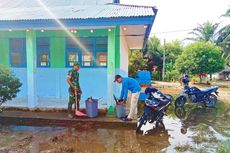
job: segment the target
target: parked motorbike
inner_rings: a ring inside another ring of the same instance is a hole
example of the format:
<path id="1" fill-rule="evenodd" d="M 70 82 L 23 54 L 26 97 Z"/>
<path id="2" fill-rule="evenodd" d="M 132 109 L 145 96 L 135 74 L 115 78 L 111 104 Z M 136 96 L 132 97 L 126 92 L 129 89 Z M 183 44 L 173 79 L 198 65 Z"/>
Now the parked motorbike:
<path id="1" fill-rule="evenodd" d="M 215 107 L 215 106 L 217 102 L 218 90 L 219 87 L 217 86 L 213 86 L 208 88 L 204 90 L 200 90 L 199 88 L 195 87 L 191 87 L 188 85 L 189 81 L 190 80 L 186 78 L 184 79 L 183 80 L 184 86 L 184 90 L 183 91 L 177 99 L 176 98 L 175 105 L 177 107 L 183 107 L 187 100 L 188 99 L 193 103 L 205 105 L 203 106 L 207 107 Z"/>
<path id="2" fill-rule="evenodd" d="M 164 97 L 161 101 L 157 99 L 152 96 L 151 90 L 148 90 L 147 92 L 148 87 L 145 92 L 148 95 L 145 101 L 144 107 L 144 111 L 142 116 L 140 117 L 136 131 L 137 132 L 141 131 L 141 127 L 147 123 L 147 122 L 152 123 L 156 122 L 155 123 L 155 127 L 157 128 L 161 127 L 161 128 L 165 129 L 165 127 L 163 123 L 163 117 L 165 114 L 167 110 L 167 109 L 171 103 L 173 99 L 174 98 L 170 95 L 164 95 Z"/>

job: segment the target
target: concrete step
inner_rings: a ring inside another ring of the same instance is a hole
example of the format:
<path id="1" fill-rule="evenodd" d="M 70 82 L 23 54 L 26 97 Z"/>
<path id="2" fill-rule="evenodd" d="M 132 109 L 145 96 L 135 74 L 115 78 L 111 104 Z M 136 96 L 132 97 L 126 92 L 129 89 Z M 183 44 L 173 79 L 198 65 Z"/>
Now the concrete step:
<path id="1" fill-rule="evenodd" d="M 114 128 L 131 129 L 135 130 L 137 125 L 137 124 L 136 120 L 129 122 L 125 122 L 121 120 L 114 117 L 108 116 L 104 114 L 100 114 L 98 117 L 94 118 L 85 118 L 80 117 L 72 118 L 68 118 L 68 117 L 66 112 L 47 112 L 31 111 L 11 110 L 4 110 L 0 115 L 0 124 L 7 125 L 16 125 L 37 126 L 55 126 L 74 127 L 78 128 L 77 127 L 82 125 L 83 124 L 93 124 L 95 128 Z"/>

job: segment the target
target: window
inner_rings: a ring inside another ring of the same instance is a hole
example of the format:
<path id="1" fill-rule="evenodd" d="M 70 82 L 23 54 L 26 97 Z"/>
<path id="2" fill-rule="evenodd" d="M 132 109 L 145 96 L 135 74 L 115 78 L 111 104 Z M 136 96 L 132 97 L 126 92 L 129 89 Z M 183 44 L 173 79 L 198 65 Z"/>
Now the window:
<path id="1" fill-rule="evenodd" d="M 12 67 L 26 67 L 26 45 L 25 38 L 11 38 L 10 41 L 10 63 Z"/>
<path id="2" fill-rule="evenodd" d="M 37 66 L 40 67 L 48 67 L 50 66 L 50 62 L 49 64 L 50 61 L 49 59 L 50 53 L 50 45 L 49 38 L 45 37 L 41 37 L 43 38 L 37 38 Z"/>
<path id="3" fill-rule="evenodd" d="M 101 37 L 103 38 L 97 38 L 96 41 L 96 50 L 100 50 L 107 51 L 107 38 Z"/>
<path id="4" fill-rule="evenodd" d="M 101 37 L 103 38 L 97 38 L 96 41 L 96 50 L 95 48 L 96 52 L 96 61 L 97 59 L 96 64 L 98 66 L 107 66 L 107 38 Z"/>
<path id="5" fill-rule="evenodd" d="M 69 66 L 73 66 L 75 62 L 78 62 L 78 54 L 75 50 L 75 52 L 68 52 L 68 64 Z"/>
<path id="6" fill-rule="evenodd" d="M 79 62 L 79 54 L 78 49 L 79 51 L 78 47 L 79 48 L 77 44 L 70 38 L 66 38 L 66 66 L 68 67 L 72 67 L 75 62 Z"/>
<path id="7" fill-rule="evenodd" d="M 49 65 L 48 60 L 49 62 L 49 60 L 48 56 L 49 58 L 48 54 L 44 53 L 42 55 L 41 53 L 39 59 L 40 57 L 40 64 L 39 62 L 40 65 L 38 66 L 44 66 L 45 67 Z"/>
<path id="8" fill-rule="evenodd" d="M 14 65 L 20 65 L 22 60 L 21 61 L 21 56 L 20 52 L 12 52 L 11 55 L 11 64 Z"/>
<path id="9" fill-rule="evenodd" d="M 92 66 L 92 54 L 88 53 L 83 53 L 82 56 L 82 66 Z"/>
<path id="10" fill-rule="evenodd" d="M 83 46 L 83 48 L 81 48 L 82 52 L 82 62 L 81 64 L 84 68 L 84 66 L 86 67 L 93 66 L 93 50 L 94 42 L 93 38 L 80 38 L 81 43 Z"/>
<path id="11" fill-rule="evenodd" d="M 75 42 L 70 38 L 66 38 L 66 66 L 69 67 L 73 66 L 74 62 L 78 62 L 82 67 L 106 67 L 107 65 L 107 45 L 108 45 L 107 41 L 107 37 L 80 37 L 82 38 L 77 38 L 79 43 Z"/>
<path id="12" fill-rule="evenodd" d="M 107 66 L 107 52 L 98 52 L 97 55 L 97 66 Z"/>

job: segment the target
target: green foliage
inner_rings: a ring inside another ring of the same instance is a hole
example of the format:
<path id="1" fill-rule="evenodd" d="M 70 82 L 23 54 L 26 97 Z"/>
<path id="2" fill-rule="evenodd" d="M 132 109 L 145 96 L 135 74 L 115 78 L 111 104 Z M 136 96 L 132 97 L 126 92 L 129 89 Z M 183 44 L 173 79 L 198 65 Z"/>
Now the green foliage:
<path id="1" fill-rule="evenodd" d="M 174 64 L 179 55 L 183 52 L 183 47 L 180 41 L 179 40 L 175 40 L 169 43 L 166 43 L 165 48 L 166 46 L 166 62 L 165 66 L 166 74 L 166 79 L 169 80 L 178 78 L 180 74 L 179 73 L 176 69 Z"/>
<path id="2" fill-rule="evenodd" d="M 223 15 L 221 16 L 230 17 L 230 8 L 225 12 L 226 13 Z"/>
<path id="3" fill-rule="evenodd" d="M 224 68 L 224 61 L 221 57 L 221 49 L 218 47 L 210 43 L 204 42 L 197 42 L 187 46 L 182 54 L 180 55 L 176 61 L 176 69 L 183 73 L 187 71 L 192 75 L 205 73 L 206 74 L 212 74 L 221 70 Z"/>
<path id="4" fill-rule="evenodd" d="M 167 63 L 171 63 L 169 64 L 175 63 L 176 60 L 179 55 L 181 55 L 181 54 L 183 51 L 183 47 L 181 41 L 177 40 L 175 40 L 173 41 L 168 43 L 167 42 L 165 46 L 166 48 L 166 65 L 167 67 Z"/>
<path id="5" fill-rule="evenodd" d="M 155 71 L 157 72 L 153 72 L 152 75 L 153 80 L 160 80 L 161 76 L 160 77 L 161 73 L 158 72 L 160 71 Z"/>
<path id="6" fill-rule="evenodd" d="M 154 55 L 162 56 L 163 54 L 163 49 L 161 45 L 160 39 L 155 36 L 150 38 L 149 38 L 147 46 L 147 55 L 151 56 L 150 57 Z"/>
<path id="7" fill-rule="evenodd" d="M 179 79 L 180 73 L 179 74 L 178 70 L 174 69 L 171 71 L 166 71 L 166 77 L 168 81 L 172 81 L 170 80 L 175 79 L 173 80 L 177 79 L 175 80 Z"/>
<path id="8" fill-rule="evenodd" d="M 152 71 L 153 66 L 158 66 L 157 72 L 158 71 L 160 72 L 162 70 L 162 66 L 163 60 L 162 61 L 163 53 L 163 49 L 161 45 L 160 40 L 156 37 L 155 36 L 150 38 L 149 39 L 147 43 L 145 51 L 145 55 L 148 59 L 148 70 L 151 71 Z"/>
<path id="9" fill-rule="evenodd" d="M 226 140 L 228 141 L 222 142 L 220 143 L 217 150 L 218 153 L 229 153 L 230 147 L 230 140 Z"/>
<path id="10" fill-rule="evenodd" d="M 19 88 L 20 88 L 22 84 L 20 83 L 19 79 L 14 76 L 10 70 L 4 67 L 1 67 L 0 65 L 0 105 L 8 100 L 12 100 L 11 99 L 16 97 L 16 94 L 20 91 Z"/>
<path id="11" fill-rule="evenodd" d="M 145 59 L 142 52 L 138 50 L 132 50 L 134 51 L 130 51 L 129 54 L 129 76 L 134 77 L 136 76 L 136 72 L 139 70 L 143 70 L 147 68 L 147 59 Z"/>
<path id="12" fill-rule="evenodd" d="M 162 72 L 163 62 L 163 55 L 165 49 L 166 64 L 166 75 L 168 80 L 170 80 L 173 78 L 177 77 L 177 74 L 175 69 L 174 64 L 178 56 L 182 53 L 183 49 L 183 47 L 181 41 L 177 40 L 167 43 L 163 46 L 158 38 L 154 36 L 155 37 L 150 38 L 148 42 L 146 51 L 146 55 L 148 58 L 148 68 L 151 72 L 153 67 L 154 66 L 158 66 L 157 71 L 158 72 L 154 72 L 154 79 L 155 79 L 159 80 Z"/>
<path id="13" fill-rule="evenodd" d="M 193 31 L 188 34 L 190 34 L 194 36 L 195 37 L 187 38 L 188 40 L 197 41 L 215 42 L 216 32 L 219 25 L 219 23 L 217 23 L 213 24 L 212 22 L 208 21 L 202 24 L 198 24 L 198 26 L 197 27 L 193 29 Z"/>
<path id="14" fill-rule="evenodd" d="M 217 45 L 223 48 L 223 52 L 222 55 L 227 62 L 227 64 L 229 64 L 230 66 L 230 24 L 222 28 L 218 31 L 218 35 L 216 43 L 217 43 Z"/>

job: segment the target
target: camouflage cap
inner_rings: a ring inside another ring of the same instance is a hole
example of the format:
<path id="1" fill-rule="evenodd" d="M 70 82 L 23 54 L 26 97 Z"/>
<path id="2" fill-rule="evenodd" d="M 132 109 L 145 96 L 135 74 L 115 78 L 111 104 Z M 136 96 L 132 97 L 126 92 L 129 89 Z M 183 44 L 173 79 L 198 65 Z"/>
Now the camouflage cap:
<path id="1" fill-rule="evenodd" d="M 74 62 L 73 66 L 79 66 L 79 63 L 78 62 Z"/>

